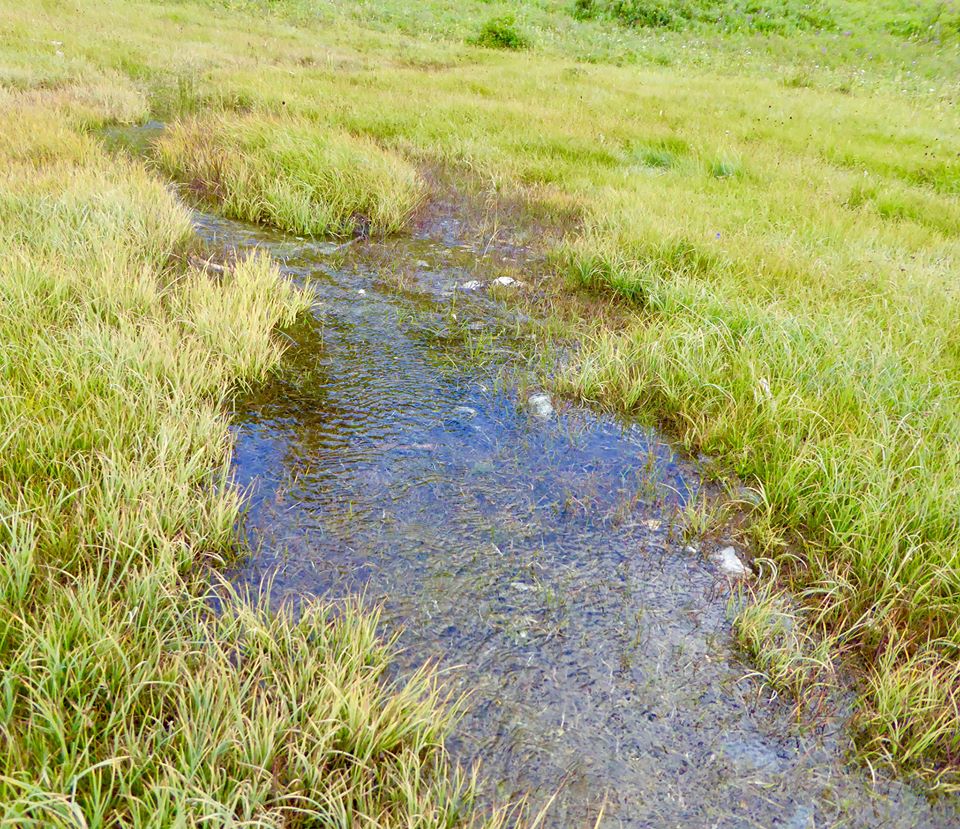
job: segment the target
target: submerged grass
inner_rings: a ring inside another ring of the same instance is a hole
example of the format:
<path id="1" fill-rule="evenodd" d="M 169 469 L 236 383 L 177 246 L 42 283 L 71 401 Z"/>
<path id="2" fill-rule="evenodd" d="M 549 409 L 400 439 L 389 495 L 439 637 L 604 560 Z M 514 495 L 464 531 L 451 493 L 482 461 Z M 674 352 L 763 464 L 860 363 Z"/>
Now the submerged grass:
<path id="1" fill-rule="evenodd" d="M 192 235 L 188 214 L 159 182 L 138 165 L 107 154 L 84 128 L 115 116 L 116 99 L 91 88 L 0 94 L 0 431 L 0 820 L 4 825 L 58 827 L 326 826 L 447 827 L 474 823 L 472 778 L 449 764 L 442 743 L 453 710 L 426 669 L 402 682 L 386 679 L 392 645 L 377 636 L 377 617 L 353 602 L 335 606 L 307 602 L 298 614 L 268 611 L 269 601 L 210 586 L 211 568 L 234 555 L 241 500 L 230 479 L 228 435 L 223 403 L 234 384 L 260 381 L 281 356 L 271 331 L 307 307 L 311 299 L 292 287 L 265 256 L 243 259 L 216 276 L 184 266 Z"/>
<path id="2" fill-rule="evenodd" d="M 597 292 L 620 308 L 615 329 L 583 320 L 583 349 L 559 383 L 584 399 L 660 420 L 690 447 L 711 454 L 763 495 L 757 536 L 819 629 L 866 664 L 858 716 L 860 746 L 871 763 L 920 770 L 944 787 L 960 785 L 960 343 L 955 275 L 960 264 L 960 121 L 957 116 L 959 48 L 951 9 L 937 4 L 822 0 L 831 23 L 809 26 L 792 20 L 807 4 L 763 4 L 786 21 L 774 32 L 723 23 L 746 4 L 721 1 L 673 5 L 712 11 L 678 27 L 631 25 L 554 0 L 524 3 L 447 2 L 357 4 L 316 0 L 184 0 L 175 4 L 85 0 L 78 11 L 1 2 L 9 32 L 0 44 L 0 82 L 51 123 L 0 131 L 4 157 L 37 169 L 3 210 L 4 245 L 50 245 L 46 260 L 31 247 L 3 257 L 7 270 L 41 261 L 29 272 L 58 296 L 106 255 L 121 277 L 83 283 L 86 348 L 63 346 L 71 360 L 131 338 L 147 363 L 175 375 L 163 388 L 192 388 L 198 364 L 208 360 L 204 401 L 223 393 L 217 379 L 261 371 L 273 358 L 264 339 L 249 347 L 230 313 L 195 308 L 215 296 L 166 277 L 159 322 L 151 292 L 174 244 L 148 241 L 180 234 L 185 223 L 122 201 L 143 175 L 95 158 L 96 185 L 56 159 L 94 157 L 90 140 L 57 124 L 64 110 L 92 122 L 137 120 L 150 111 L 172 124 L 157 156 L 160 167 L 234 215 L 305 233 L 387 232 L 403 226 L 425 191 L 414 168 L 422 161 L 461 171 L 496 194 L 507 193 L 581 217 L 556 257 L 569 286 Z M 195 496 L 222 480 L 222 458 L 196 449 L 223 440 L 222 423 L 193 428 L 198 390 L 164 421 L 163 451 L 192 460 L 186 475 L 177 461 L 130 492 L 118 471 L 110 523 L 125 549 L 145 549 L 143 538 L 175 539 L 174 549 L 222 551 L 237 507 Z M 59 455 L 9 474 L 8 491 L 33 499 L 10 515 L 63 502 L 46 526 L 67 528 L 48 556 L 68 573 L 80 541 L 110 549 L 69 499 L 85 479 L 74 464 L 109 469 L 112 456 L 87 436 Z M 37 393 L 55 375 L 78 385 L 90 366 L 73 362 L 66 373 L 37 362 L 59 339 L 16 331 L 19 312 L 10 314 L 9 354 L 27 353 L 12 423 L 40 423 Z M 56 202 L 43 188 L 90 192 L 75 234 L 58 243 L 43 211 Z M 492 50 L 468 45 L 486 21 L 510 14 L 533 48 Z M 163 407 L 135 408 L 151 397 L 130 393 L 129 423 L 158 424 Z M 198 351 L 143 344 L 145 332 L 186 338 Z M 40 302 L 19 276 L 3 277 L 14 299 Z M 33 446 L 71 429 L 78 415 L 63 415 Z M 227 342 L 253 366 L 224 360 L 212 343 Z M 82 236 L 91 223 L 111 235 L 109 244 Z M 157 210 L 170 199 L 158 188 L 143 199 Z M 166 511 L 152 514 L 153 490 Z M 90 358 L 98 372 L 114 363 Z"/>

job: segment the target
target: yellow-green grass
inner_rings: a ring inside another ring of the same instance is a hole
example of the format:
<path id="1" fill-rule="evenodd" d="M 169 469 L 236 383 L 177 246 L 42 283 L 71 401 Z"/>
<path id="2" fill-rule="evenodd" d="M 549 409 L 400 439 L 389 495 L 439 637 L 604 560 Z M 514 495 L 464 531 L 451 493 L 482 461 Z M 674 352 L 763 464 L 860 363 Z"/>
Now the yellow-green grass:
<path id="1" fill-rule="evenodd" d="M 358 231 L 378 234 L 394 232 L 402 228 L 423 197 L 424 184 L 414 167 L 394 154 L 380 149 L 370 138 L 356 137 L 341 130 L 326 130 L 304 122 L 251 116 L 229 118 L 221 116 L 195 117 L 173 124 L 158 143 L 157 158 L 160 168 L 170 176 L 189 183 L 191 189 L 231 217 L 254 222 L 264 222 L 301 234 L 347 234 Z"/>
<path id="2" fill-rule="evenodd" d="M 831 642 L 826 635 L 815 636 L 790 607 L 789 599 L 765 585 L 758 594 L 751 595 L 737 614 L 734 627 L 737 641 L 753 660 L 759 674 L 771 688 L 806 706 L 810 712 L 819 713 L 817 704 L 826 702 L 829 692 L 836 689 L 837 682 L 831 657 Z"/>
<path id="3" fill-rule="evenodd" d="M 601 18 L 581 22 L 552 0 L 515 4 L 515 21 L 532 45 L 516 52 L 467 45 L 485 21 L 509 10 L 505 4 L 429 2 L 418 4 L 195 2 L 140 4 L 87 0 L 76 12 L 53 3 L 26 8 L 5 1 L 0 81 L 36 98 L 41 88 L 71 95 L 77 80 L 112 91 L 116 111 L 100 119 L 132 120 L 147 107 L 183 137 L 177 164 L 204 158 L 204 130 L 212 124 L 224 157 L 245 146 L 243 164 L 299 182 L 306 168 L 267 146 L 242 145 L 244 133 L 262 129 L 283 146 L 288 128 L 296 146 L 335 139 L 384 152 L 393 163 L 441 162 L 493 190 L 508 191 L 547 205 L 575 205 L 582 220 L 557 249 L 558 279 L 617 297 L 627 311 L 616 331 L 592 332 L 560 386 L 589 400 L 658 419 L 689 447 L 711 453 L 762 492 L 765 547 L 820 624 L 842 648 L 863 654 L 865 668 L 859 715 L 861 745 L 872 761 L 919 768 L 948 785 L 960 762 L 960 559 L 960 417 L 956 274 L 960 265 L 960 117 L 957 113 L 957 39 L 895 33 L 905 11 L 896 4 L 830 0 L 846 31 L 798 31 L 771 37 L 632 29 Z M 291 229 L 282 199 L 271 221 Z M 256 202 L 271 190 L 268 186 L 244 192 Z"/>
<path id="4" fill-rule="evenodd" d="M 863 695 L 864 743 L 885 756 L 916 760 L 915 738 L 935 765 L 949 764 L 960 749 L 957 727 L 960 636 L 960 513 L 960 406 L 955 318 L 960 308 L 953 285 L 959 253 L 955 220 L 958 203 L 946 176 L 940 182 L 909 183 L 911 173 L 885 175 L 864 158 L 867 175 L 806 157 L 793 160 L 757 145 L 737 177 L 716 178 L 710 169 L 670 170 L 615 194 L 591 213 L 586 234 L 568 244 L 567 259 L 573 281 L 616 292 L 638 307 L 635 321 L 625 331 L 596 335 L 564 382 L 574 393 L 630 411 L 646 411 L 666 423 L 687 446 L 723 457 L 734 471 L 758 486 L 781 527 L 803 538 L 804 563 L 791 574 L 822 620 L 831 621 L 849 643 L 859 645 L 869 660 L 871 690 Z M 872 707 L 884 683 L 912 681 L 914 669 L 926 677 L 923 701 L 904 693 L 899 717 L 877 716 Z M 891 215 L 849 197 L 866 177 L 898 204 L 925 205 L 913 216 Z M 898 674 L 891 674 L 884 654 L 897 653 Z"/>
<path id="5" fill-rule="evenodd" d="M 84 128 L 115 116 L 143 117 L 134 91 L 99 78 L 94 85 L 0 94 L 0 554 L 0 824 L 21 827 L 361 826 L 448 827 L 473 823 L 473 779 L 449 764 L 442 744 L 452 710 L 427 669 L 401 682 L 385 678 L 392 644 L 379 638 L 376 618 L 354 602 L 335 606 L 308 602 L 298 616 L 268 610 L 269 600 L 211 586 L 212 568 L 235 555 L 242 502 L 229 474 L 229 444 L 224 402 L 236 384 L 258 382 L 282 355 L 271 331 L 307 308 L 310 302 L 262 255 L 243 260 L 216 277 L 184 265 L 193 238 L 188 214 L 160 181 L 138 164 L 109 156 Z"/>
<path id="6" fill-rule="evenodd" d="M 565 56 L 577 62 L 666 67 L 682 72 L 767 75 L 790 87 L 812 86 L 849 92 L 880 87 L 916 94 L 942 93 L 946 84 L 956 94 L 955 80 L 960 59 L 959 12 L 950 0 L 662 0 L 592 0 L 593 12 L 585 15 L 580 9 L 589 0 L 433 0 L 414 4 L 401 0 L 380 0 L 376 3 L 336 0 L 207 0 L 207 8 L 267 13 L 298 24 L 343 27 L 345 19 L 381 32 L 402 34 L 432 44 L 434 53 L 426 61 L 435 68 L 439 43 L 477 41 L 489 22 L 509 20 L 511 28 L 537 52 Z M 615 7 L 700 7 L 693 25 L 615 25 L 630 18 L 608 13 Z M 811 8 L 819 10 L 825 25 L 796 23 Z M 776 23 L 764 32 L 763 21 Z"/>

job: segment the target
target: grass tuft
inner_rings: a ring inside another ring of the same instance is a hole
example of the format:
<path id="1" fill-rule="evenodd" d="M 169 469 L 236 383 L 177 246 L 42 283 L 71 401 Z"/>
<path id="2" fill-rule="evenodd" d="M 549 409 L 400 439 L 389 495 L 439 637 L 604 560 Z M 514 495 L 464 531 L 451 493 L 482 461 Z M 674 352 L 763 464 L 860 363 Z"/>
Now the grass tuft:
<path id="1" fill-rule="evenodd" d="M 488 48 L 514 50 L 528 49 L 531 45 L 530 39 L 518 29 L 513 15 L 503 15 L 491 19 L 484 23 L 477 35 L 470 41 L 475 45 Z"/>
<path id="2" fill-rule="evenodd" d="M 674 138 L 667 138 L 640 145 L 633 154 L 644 166 L 659 170 L 667 170 L 679 167 L 689 152 L 689 149 L 684 141 Z"/>
<path id="3" fill-rule="evenodd" d="M 737 641 L 752 659 L 765 683 L 774 690 L 783 693 L 807 709 L 812 710 L 824 702 L 829 691 L 837 687 L 832 651 L 832 643 L 828 637 L 811 633 L 808 623 L 800 617 L 786 596 L 767 587 L 749 597 L 734 619 L 734 632 Z"/>
<path id="4" fill-rule="evenodd" d="M 160 170 L 188 184 L 192 191 L 232 218 L 269 224 L 294 233 L 314 235 L 385 234 L 401 230 L 424 197 L 425 184 L 413 166 L 367 139 L 300 120 L 221 115 L 185 119 L 170 125 L 157 145 L 156 156 Z"/>

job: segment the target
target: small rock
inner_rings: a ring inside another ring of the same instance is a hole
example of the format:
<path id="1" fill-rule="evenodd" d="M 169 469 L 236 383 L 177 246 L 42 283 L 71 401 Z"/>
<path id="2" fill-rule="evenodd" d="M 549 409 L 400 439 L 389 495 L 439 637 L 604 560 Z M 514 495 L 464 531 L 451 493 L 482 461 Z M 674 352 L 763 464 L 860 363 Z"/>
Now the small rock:
<path id="1" fill-rule="evenodd" d="M 553 414 L 554 410 L 551 398 L 548 394 L 542 393 L 537 393 L 529 397 L 527 401 L 527 407 L 530 413 L 539 418 L 548 418 Z"/>
<path id="2" fill-rule="evenodd" d="M 360 288 L 357 292 L 358 295 L 362 296 L 366 295 L 366 293 L 365 289 Z"/>
<path id="3" fill-rule="evenodd" d="M 472 280 L 465 283 L 460 286 L 462 290 L 471 291 L 475 291 L 479 290 L 483 287 L 483 283 L 477 280 Z"/>
<path id="4" fill-rule="evenodd" d="M 493 284 L 503 287 L 515 287 L 520 288 L 525 287 L 525 283 L 508 276 L 502 276 L 493 280 Z"/>
<path id="5" fill-rule="evenodd" d="M 688 544 L 683 548 L 683 552 L 689 555 L 699 555 L 700 551 L 699 547 L 692 544 Z"/>
<path id="6" fill-rule="evenodd" d="M 647 519 L 641 522 L 646 528 L 653 531 L 657 531 L 661 529 L 662 525 L 662 521 L 658 519 Z"/>
<path id="7" fill-rule="evenodd" d="M 734 578 L 750 578 L 751 572 L 738 556 L 734 547 L 728 546 L 718 551 L 711 555 L 711 559 L 718 565 L 723 573 L 728 576 Z"/>
<path id="8" fill-rule="evenodd" d="M 534 591 L 537 589 L 530 585 L 524 583 L 516 582 L 511 582 L 510 587 L 516 590 L 523 592 L 529 592 Z"/>

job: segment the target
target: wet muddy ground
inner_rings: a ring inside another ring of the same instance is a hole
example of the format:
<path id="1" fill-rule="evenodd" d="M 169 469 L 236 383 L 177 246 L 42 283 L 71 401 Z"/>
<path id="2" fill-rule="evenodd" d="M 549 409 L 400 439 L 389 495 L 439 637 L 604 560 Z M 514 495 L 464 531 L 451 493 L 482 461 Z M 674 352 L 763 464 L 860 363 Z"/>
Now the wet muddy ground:
<path id="1" fill-rule="evenodd" d="M 469 706 L 450 743 L 455 756 L 467 763 L 482 757 L 487 796 L 500 802 L 528 792 L 536 805 L 557 794 L 546 825 L 594 827 L 600 810 L 608 827 L 943 827 L 959 825 L 956 812 L 894 782 L 872 786 L 863 770 L 844 762 L 850 744 L 839 720 L 798 727 L 788 704 L 769 697 L 733 648 L 728 606 L 733 588 L 708 557 L 687 547 L 674 522 L 676 510 L 701 489 L 696 469 L 648 429 L 562 404 L 548 417 L 529 411 L 529 390 L 501 378 L 517 349 L 518 313 L 463 284 L 488 278 L 480 251 L 457 241 L 456 222 L 415 237 L 337 245 L 300 240 L 199 214 L 198 231 L 214 249 L 266 248 L 293 279 L 311 281 L 317 294 L 317 310 L 287 331 L 292 343 L 279 374 L 236 406 L 235 474 L 251 496 L 246 532 L 254 554 L 231 575 L 241 585 L 272 579 L 274 600 L 305 595 L 339 596 L 358 592 L 383 605 L 385 632 L 401 629 L 400 672 L 435 659 L 454 688 L 470 694 Z M 471 342 L 486 342 L 479 360 Z"/>

